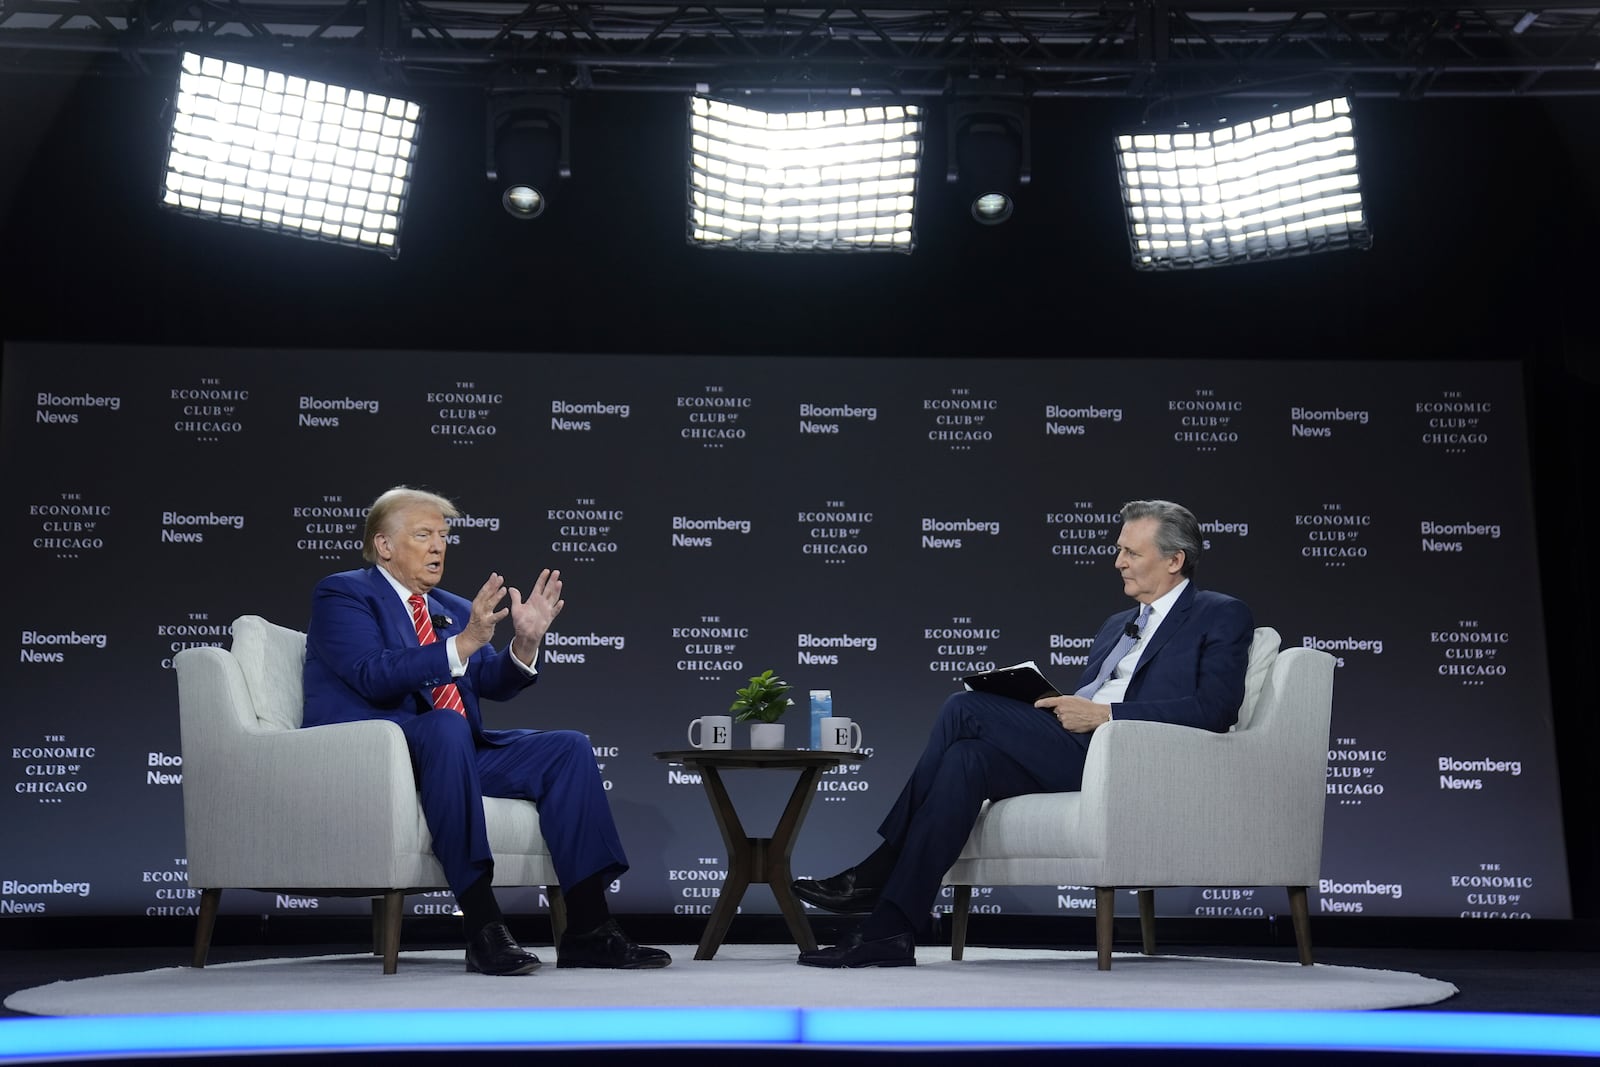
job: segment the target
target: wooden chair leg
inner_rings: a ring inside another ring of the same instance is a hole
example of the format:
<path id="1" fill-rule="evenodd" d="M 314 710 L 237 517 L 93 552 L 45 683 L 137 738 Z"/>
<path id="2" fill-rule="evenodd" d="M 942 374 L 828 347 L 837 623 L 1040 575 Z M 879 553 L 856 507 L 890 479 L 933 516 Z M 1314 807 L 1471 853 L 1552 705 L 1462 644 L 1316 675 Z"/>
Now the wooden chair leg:
<path id="1" fill-rule="evenodd" d="M 1111 970 L 1111 962 L 1113 935 L 1114 901 L 1114 887 L 1096 887 L 1096 926 L 1097 968 L 1102 971 Z"/>
<path id="2" fill-rule="evenodd" d="M 954 904 L 952 912 L 951 959 L 955 961 L 963 960 L 970 911 L 971 887 L 967 885 L 958 885 L 953 887 Z"/>
<path id="3" fill-rule="evenodd" d="M 371 920 L 371 953 L 375 956 L 381 956 L 383 952 L 383 936 L 386 898 L 382 896 L 375 896 L 370 900 Z"/>
<path id="4" fill-rule="evenodd" d="M 1309 925 L 1308 886 L 1291 886 L 1287 887 L 1300 964 L 1304 966 L 1313 966 L 1312 944 Z"/>
<path id="5" fill-rule="evenodd" d="M 567 925 L 566 908 L 564 898 L 559 885 L 548 885 L 546 889 L 552 933 L 553 945 L 558 950 Z"/>
<path id="6" fill-rule="evenodd" d="M 1152 956 L 1155 952 L 1154 921 L 1155 914 L 1153 889 L 1140 889 L 1138 893 L 1138 906 L 1143 954 Z"/>
<path id="7" fill-rule="evenodd" d="M 381 907 L 383 914 L 381 941 L 382 939 L 383 971 L 385 975 L 397 974 L 399 948 L 403 911 L 404 892 L 396 889 L 387 891 L 381 899 Z"/>
<path id="8" fill-rule="evenodd" d="M 209 888 L 202 891 L 193 950 L 192 967 L 201 969 L 205 966 L 220 902 L 221 889 Z"/>

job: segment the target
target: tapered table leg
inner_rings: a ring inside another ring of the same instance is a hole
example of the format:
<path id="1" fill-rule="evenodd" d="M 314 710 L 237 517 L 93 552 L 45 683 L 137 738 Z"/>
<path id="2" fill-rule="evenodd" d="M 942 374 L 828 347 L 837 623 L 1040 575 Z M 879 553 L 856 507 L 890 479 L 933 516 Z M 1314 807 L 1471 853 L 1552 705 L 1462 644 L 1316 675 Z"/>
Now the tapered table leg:
<path id="1" fill-rule="evenodd" d="M 792 892 L 792 853 L 801 827 L 813 801 L 822 774 L 843 764 L 859 764 L 867 758 L 863 753 L 802 750 L 683 750 L 655 753 L 657 758 L 691 767 L 699 773 L 728 854 L 728 870 L 696 951 L 695 960 L 711 960 L 719 950 L 750 884 L 767 884 L 794 940 L 801 951 L 814 951 L 818 946 L 804 907 Z M 794 770 L 799 774 L 771 837 L 751 837 L 743 826 L 721 772 L 730 769 Z"/>

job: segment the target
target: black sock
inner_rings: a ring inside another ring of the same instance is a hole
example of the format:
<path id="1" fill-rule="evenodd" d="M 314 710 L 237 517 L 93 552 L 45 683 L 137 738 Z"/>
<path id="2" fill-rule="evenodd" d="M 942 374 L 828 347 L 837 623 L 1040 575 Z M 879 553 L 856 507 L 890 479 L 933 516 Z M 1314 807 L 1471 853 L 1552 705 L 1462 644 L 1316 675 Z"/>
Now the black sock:
<path id="1" fill-rule="evenodd" d="M 504 921 L 491 887 L 492 871 L 484 874 L 457 898 L 463 914 L 463 923 L 466 935 L 469 940 L 474 937 L 486 926 L 493 922 Z"/>
<path id="2" fill-rule="evenodd" d="M 608 920 L 611 915 L 604 896 L 611 878 L 603 871 L 568 888 L 563 886 L 562 893 L 566 908 L 568 930 L 576 934 L 588 933 Z"/>
<path id="3" fill-rule="evenodd" d="M 870 886 L 883 886 L 889 880 L 900 851 L 885 842 L 855 867 L 858 882 Z"/>
<path id="4" fill-rule="evenodd" d="M 886 901 L 881 901 L 863 922 L 860 930 L 862 941 L 875 941 L 903 934 L 915 934 L 914 924 L 894 905 Z"/>

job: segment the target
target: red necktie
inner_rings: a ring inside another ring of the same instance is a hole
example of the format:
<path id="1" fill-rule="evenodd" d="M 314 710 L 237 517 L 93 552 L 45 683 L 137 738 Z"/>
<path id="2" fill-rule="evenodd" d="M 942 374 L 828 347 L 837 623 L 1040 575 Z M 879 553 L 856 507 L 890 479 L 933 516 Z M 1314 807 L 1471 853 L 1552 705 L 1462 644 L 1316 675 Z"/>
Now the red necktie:
<path id="1" fill-rule="evenodd" d="M 421 595 L 411 595 L 408 600 L 415 629 L 421 645 L 428 645 L 436 642 L 437 636 L 433 628 L 428 612 L 425 598 Z M 432 689 L 432 706 L 437 709 L 449 709 L 465 716 L 465 709 L 457 686 L 453 683 L 446 683 Z"/>

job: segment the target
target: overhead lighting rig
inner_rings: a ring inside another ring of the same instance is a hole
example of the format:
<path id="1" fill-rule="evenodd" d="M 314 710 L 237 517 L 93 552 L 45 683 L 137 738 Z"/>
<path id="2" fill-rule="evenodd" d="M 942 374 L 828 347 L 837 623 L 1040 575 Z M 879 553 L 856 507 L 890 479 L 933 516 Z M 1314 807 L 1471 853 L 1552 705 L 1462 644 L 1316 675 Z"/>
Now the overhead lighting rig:
<path id="1" fill-rule="evenodd" d="M 984 93 L 958 96 L 947 103 L 947 181 L 961 192 L 973 219 L 982 225 L 999 225 L 1012 217 L 1020 190 L 1031 182 L 1031 131 L 1027 104 L 1019 97 L 1008 98 Z"/>
<path id="2" fill-rule="evenodd" d="M 486 177 L 498 185 L 502 207 L 515 218 L 534 219 L 543 213 L 558 182 L 571 177 L 570 150 L 571 105 L 568 97 L 558 92 L 532 92 L 509 90 L 491 90 L 488 103 L 486 138 Z"/>

